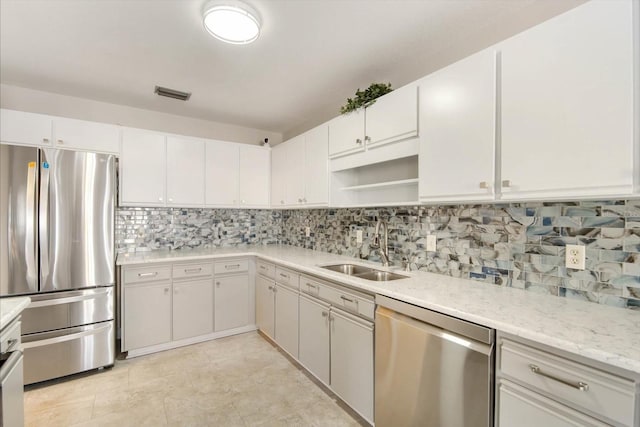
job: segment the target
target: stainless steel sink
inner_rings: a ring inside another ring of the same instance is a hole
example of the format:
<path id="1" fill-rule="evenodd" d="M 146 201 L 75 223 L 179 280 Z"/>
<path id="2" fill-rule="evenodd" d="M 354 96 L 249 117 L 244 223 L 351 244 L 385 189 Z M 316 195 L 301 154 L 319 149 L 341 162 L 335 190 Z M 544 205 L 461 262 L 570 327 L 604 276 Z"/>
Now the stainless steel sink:
<path id="1" fill-rule="evenodd" d="M 357 277 L 369 280 L 376 281 L 388 281 L 402 279 L 407 278 L 407 276 L 401 275 L 395 273 L 384 271 L 372 270 L 368 272 L 355 275 Z"/>
<path id="2" fill-rule="evenodd" d="M 322 268 L 359 278 L 374 281 L 389 281 L 407 278 L 407 276 L 385 271 L 375 269 L 368 267 L 352 264 L 339 264 L 335 265 L 322 266 Z"/>
<path id="3" fill-rule="evenodd" d="M 361 266 L 352 264 L 340 264 L 336 265 L 323 266 L 322 268 L 348 275 L 355 275 L 365 273 L 372 271 L 372 269 L 368 267 Z"/>

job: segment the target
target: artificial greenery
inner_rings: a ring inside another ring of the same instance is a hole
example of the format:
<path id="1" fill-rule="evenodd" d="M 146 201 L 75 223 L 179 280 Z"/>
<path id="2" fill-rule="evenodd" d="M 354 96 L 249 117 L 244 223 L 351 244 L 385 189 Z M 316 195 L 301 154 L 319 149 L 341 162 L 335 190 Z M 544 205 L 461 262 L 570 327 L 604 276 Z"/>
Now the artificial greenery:
<path id="1" fill-rule="evenodd" d="M 340 112 L 342 115 L 356 110 L 362 107 L 367 107 L 373 104 L 377 98 L 386 94 L 392 91 L 391 83 L 383 84 L 385 83 L 372 83 L 366 90 L 362 91 L 358 88 L 355 95 L 355 98 L 347 98 L 347 103 L 341 107 Z"/>

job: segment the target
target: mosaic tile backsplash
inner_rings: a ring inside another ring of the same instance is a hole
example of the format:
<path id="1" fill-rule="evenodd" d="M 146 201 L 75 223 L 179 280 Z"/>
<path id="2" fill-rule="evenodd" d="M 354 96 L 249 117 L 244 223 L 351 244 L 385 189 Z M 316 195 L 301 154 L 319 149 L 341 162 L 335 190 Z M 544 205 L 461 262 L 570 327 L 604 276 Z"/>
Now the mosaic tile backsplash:
<path id="1" fill-rule="evenodd" d="M 640 310 L 640 201 L 615 200 L 596 202 L 532 203 L 374 208 L 294 210 L 283 211 L 281 243 L 372 260 L 379 260 L 378 252 L 369 248 L 378 217 L 389 224 L 389 251 L 392 264 L 401 266 L 403 256 L 409 260 L 412 268 L 536 292 Z M 586 270 L 575 270 L 565 268 L 565 244 L 586 245 Z M 437 236 L 437 252 L 426 252 L 426 237 L 429 233 Z M 356 243 L 356 230 L 362 230 L 364 238 L 361 244 Z M 310 238 L 305 237 L 304 230 L 308 225 L 313 230 Z"/>
<path id="2" fill-rule="evenodd" d="M 154 208 L 123 208 L 117 210 L 115 228 L 117 253 L 156 250 L 178 250 L 184 248 L 232 246 L 255 244 L 270 244 L 277 243 L 280 232 L 281 212 L 268 210 L 214 209 Z"/>
<path id="3" fill-rule="evenodd" d="M 293 210 L 186 209 L 126 208 L 118 210 L 116 217 L 116 243 L 118 252 L 149 250 L 280 243 L 376 261 L 380 261 L 378 253 L 369 247 L 378 217 L 389 224 L 389 250 L 392 264 L 401 266 L 403 257 L 407 258 L 415 269 L 482 281 L 487 283 L 640 310 L 640 200 L 610 200 L 605 201 L 524 203 L 469 205 Z M 586 245 L 586 270 L 576 270 L 564 268 L 565 244 Z M 430 233 L 437 237 L 437 252 L 426 252 L 426 237 Z M 356 230 L 362 230 L 364 239 L 360 245 L 356 241 Z M 304 237 L 307 225 L 312 229 L 311 237 Z"/>

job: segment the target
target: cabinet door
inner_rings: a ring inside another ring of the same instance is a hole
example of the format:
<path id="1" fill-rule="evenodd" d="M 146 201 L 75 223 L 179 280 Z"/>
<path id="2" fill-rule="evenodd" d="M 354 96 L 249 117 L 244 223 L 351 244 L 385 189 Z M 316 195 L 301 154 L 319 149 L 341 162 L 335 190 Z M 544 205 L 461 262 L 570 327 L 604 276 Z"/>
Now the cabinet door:
<path id="1" fill-rule="evenodd" d="M 52 119 L 50 116 L 6 109 L 0 109 L 0 141 L 4 143 L 13 144 L 39 145 L 48 146 L 52 145 Z"/>
<path id="2" fill-rule="evenodd" d="M 202 206 L 204 203 L 204 188 L 205 178 L 204 167 L 205 149 L 203 141 L 171 137 L 167 137 L 167 204 L 170 206 Z"/>
<path id="3" fill-rule="evenodd" d="M 166 158 L 165 135 L 129 129 L 124 129 L 122 139 L 122 150 L 120 164 L 121 191 L 120 205 L 126 205 L 165 206 Z"/>
<path id="4" fill-rule="evenodd" d="M 330 342 L 329 325 L 329 306 L 322 303 L 317 300 L 312 300 L 301 295 L 299 301 L 299 361 L 304 366 L 322 382 L 328 385 L 330 380 L 330 353 L 329 346 Z"/>
<path id="5" fill-rule="evenodd" d="M 272 149 L 271 170 L 271 207 L 274 208 L 285 206 L 285 193 L 287 174 L 287 152 L 288 145 L 284 144 L 280 144 Z"/>
<path id="6" fill-rule="evenodd" d="M 285 205 L 292 206 L 299 206 L 304 204 L 305 194 L 305 136 L 301 135 L 287 142 L 287 161 L 286 166 L 287 174 L 285 182 Z"/>
<path id="7" fill-rule="evenodd" d="M 364 151 L 365 147 L 364 143 L 365 125 L 365 114 L 363 110 L 358 110 L 338 117 L 329 122 L 329 157 L 335 157 L 360 151 Z"/>
<path id="8" fill-rule="evenodd" d="M 329 200 L 328 175 L 328 125 L 323 125 L 313 129 L 305 134 L 305 161 L 304 176 L 305 190 L 304 192 L 305 204 L 312 205 L 327 205 Z"/>
<path id="9" fill-rule="evenodd" d="M 275 283 L 271 280 L 265 278 L 261 276 L 256 276 L 256 326 L 266 335 L 273 339 L 275 338 Z"/>
<path id="10" fill-rule="evenodd" d="M 249 324 L 249 275 L 238 275 L 216 278 L 215 295 L 215 323 L 214 321 L 215 331 L 220 331 L 245 326 Z"/>
<path id="11" fill-rule="evenodd" d="M 119 154 L 120 150 L 120 128 L 115 125 L 62 118 L 54 118 L 53 123 L 56 147 L 64 149 L 74 149 Z"/>
<path id="12" fill-rule="evenodd" d="M 421 137 L 419 163 L 420 198 L 429 201 L 480 200 L 494 199 L 495 121 L 496 102 L 495 69 L 496 60 L 494 51 L 487 50 L 474 55 L 438 71 L 424 79 L 420 83 L 420 105 Z"/>
<path id="13" fill-rule="evenodd" d="M 178 340 L 211 333 L 213 332 L 213 306 L 214 302 L 213 287 L 212 279 L 205 279 L 203 280 L 198 280 L 173 283 L 173 340 Z"/>
<path id="14" fill-rule="evenodd" d="M 633 67 L 632 6 L 630 1 L 592 1 L 571 10 L 506 41 L 501 45 L 502 139 L 502 193 L 508 198 L 568 197 L 623 194 L 631 191 L 633 178 Z"/>
<path id="15" fill-rule="evenodd" d="M 559 403 L 505 380 L 501 380 L 498 398 L 498 427 L 509 427 L 513 426 L 524 427 L 536 427 L 540 426 L 551 427 L 603 427 L 607 425 Z"/>
<path id="16" fill-rule="evenodd" d="M 285 286 L 276 285 L 275 312 L 275 342 L 297 360 L 298 357 L 298 333 L 299 329 L 298 304 L 298 293 Z"/>
<path id="17" fill-rule="evenodd" d="M 124 350 L 131 350 L 164 343 L 171 341 L 171 287 L 170 283 L 160 284 L 124 286 L 123 319 Z"/>
<path id="18" fill-rule="evenodd" d="M 418 132 L 418 101 L 417 94 L 418 88 L 414 85 L 410 85 L 395 90 L 392 92 L 377 99 L 375 103 L 366 109 L 366 142 L 368 147 L 381 145 L 417 136 Z"/>
<path id="19" fill-rule="evenodd" d="M 240 205 L 248 207 L 268 207 L 270 199 L 269 193 L 270 187 L 270 150 L 262 147 L 255 147 L 243 144 L 240 148 L 240 175 L 239 179 L 240 183 L 239 190 Z"/>
<path id="20" fill-rule="evenodd" d="M 239 180 L 239 146 L 236 144 L 210 140 L 205 142 L 206 159 L 205 162 L 205 203 L 208 206 L 223 207 L 232 207 L 237 206 L 238 202 Z"/>
<path id="21" fill-rule="evenodd" d="M 336 310 L 332 308 L 330 313 L 331 317 L 331 389 L 369 422 L 373 422 L 373 383 L 374 379 L 373 362 L 373 324 Z"/>

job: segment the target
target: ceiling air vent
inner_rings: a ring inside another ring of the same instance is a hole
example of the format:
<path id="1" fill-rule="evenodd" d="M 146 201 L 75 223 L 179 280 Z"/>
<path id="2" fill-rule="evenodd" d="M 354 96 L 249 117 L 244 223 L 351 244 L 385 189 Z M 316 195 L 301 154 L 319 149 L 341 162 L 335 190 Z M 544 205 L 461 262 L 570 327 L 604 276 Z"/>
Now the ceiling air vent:
<path id="1" fill-rule="evenodd" d="M 192 93 L 184 92 L 164 87 L 156 86 L 154 92 L 160 96 L 162 96 L 180 100 L 187 101 L 190 97 Z"/>

